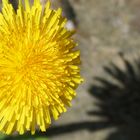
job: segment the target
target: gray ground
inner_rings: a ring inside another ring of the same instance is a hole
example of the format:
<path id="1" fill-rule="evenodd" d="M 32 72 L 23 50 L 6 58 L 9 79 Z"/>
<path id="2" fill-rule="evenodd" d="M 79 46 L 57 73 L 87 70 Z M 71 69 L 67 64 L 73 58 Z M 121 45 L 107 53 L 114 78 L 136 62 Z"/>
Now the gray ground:
<path id="1" fill-rule="evenodd" d="M 138 53 L 140 45 L 140 1 L 138 0 L 70 0 L 70 2 L 75 11 L 78 24 L 78 26 L 76 38 L 79 43 L 79 47 L 81 51 L 82 66 L 81 67 L 82 71 L 81 73 L 85 80 L 83 84 L 79 88 L 77 91 L 77 96 L 73 102 L 73 107 L 67 110 L 69 111 L 62 116 L 55 124 L 58 128 L 59 132 L 50 136 L 49 140 L 104 140 L 108 138 L 110 134 L 115 132 L 117 128 L 115 127 L 106 127 L 98 125 L 97 123 L 105 119 L 93 115 L 89 116 L 87 112 L 93 110 L 98 110 L 97 106 L 94 104 L 98 101 L 90 95 L 89 96 L 88 90 L 93 83 L 94 85 L 93 77 L 98 76 L 107 78 L 102 67 L 107 64 L 111 61 L 113 61 L 119 65 L 121 65 L 121 61 L 118 56 L 118 52 L 123 52 L 126 54 L 134 54 L 130 56 L 132 56 Z M 123 136 L 117 140 L 128 140 Z M 89 126 L 92 125 L 92 127 Z"/>

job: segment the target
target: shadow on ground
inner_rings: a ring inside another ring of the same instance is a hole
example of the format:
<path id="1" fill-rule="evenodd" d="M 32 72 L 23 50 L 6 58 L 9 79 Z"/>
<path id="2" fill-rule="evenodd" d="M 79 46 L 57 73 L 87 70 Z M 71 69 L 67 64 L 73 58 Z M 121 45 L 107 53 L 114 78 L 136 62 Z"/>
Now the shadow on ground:
<path id="1" fill-rule="evenodd" d="M 113 63 L 110 64 L 110 66 L 106 66 L 104 67 L 104 71 L 110 76 L 112 80 L 107 80 L 103 78 L 99 77 L 94 78 L 98 83 L 98 85 L 94 85 L 89 89 L 90 93 L 93 97 L 98 99 L 99 102 L 96 105 L 99 107 L 100 111 L 92 111 L 87 113 L 90 115 L 107 118 L 106 119 L 106 123 L 111 124 L 116 128 L 116 131 L 112 133 L 108 136 L 107 140 L 140 140 L 140 132 L 139 134 L 140 126 L 140 59 L 135 59 L 131 62 L 122 55 L 124 54 L 120 54 L 120 57 L 124 64 L 125 68 L 125 70 L 123 70 Z"/>
<path id="2" fill-rule="evenodd" d="M 123 55 L 124 54 L 120 54 L 120 57 L 125 67 L 125 70 L 122 70 L 120 67 L 113 63 L 110 63 L 110 65 L 104 67 L 104 71 L 106 72 L 108 76 L 112 77 L 112 80 L 106 80 L 105 78 L 97 77 L 93 78 L 99 83 L 97 85 L 93 85 L 90 89 L 89 92 L 92 96 L 93 98 L 97 98 L 98 100 L 94 105 L 98 106 L 100 111 L 90 111 L 89 110 L 88 115 L 101 117 L 106 118 L 102 121 L 90 121 L 80 122 L 63 125 L 58 126 L 54 126 L 49 129 L 48 129 L 46 133 L 37 132 L 36 134 L 32 136 L 28 133 L 22 136 L 8 136 L 2 139 L 5 140 L 12 140 L 10 139 L 19 140 L 25 139 L 29 140 L 32 139 L 39 138 L 40 140 L 47 137 L 56 136 L 82 130 L 88 130 L 92 132 L 93 132 L 107 128 L 114 127 L 116 128 L 114 132 L 110 134 L 106 140 L 140 140 L 140 132 L 139 134 L 140 126 L 140 72 L 140 60 L 138 59 L 134 59 L 133 62 L 128 61 Z"/>

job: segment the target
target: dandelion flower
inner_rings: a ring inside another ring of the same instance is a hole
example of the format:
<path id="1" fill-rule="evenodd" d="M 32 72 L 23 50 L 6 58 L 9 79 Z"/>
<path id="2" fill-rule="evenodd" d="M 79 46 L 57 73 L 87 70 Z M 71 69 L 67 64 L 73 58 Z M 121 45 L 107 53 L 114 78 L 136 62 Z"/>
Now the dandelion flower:
<path id="1" fill-rule="evenodd" d="M 6 134 L 10 134 L 16 131 L 22 134 L 26 131 L 30 131 L 33 135 L 37 126 L 41 131 L 45 131 L 50 125 L 53 118 L 56 120 L 60 115 L 62 113 L 66 111 L 66 107 L 71 105 L 71 101 L 75 95 L 75 90 L 82 80 L 79 73 L 79 69 L 78 65 L 80 64 L 79 51 L 73 50 L 76 44 L 71 37 L 74 32 L 72 31 L 68 31 L 65 27 L 66 19 L 61 16 L 61 9 L 55 10 L 50 10 L 50 2 L 48 1 L 45 6 L 44 11 L 39 0 L 35 0 L 32 6 L 30 5 L 29 0 L 24 0 L 24 4 L 21 0 L 19 0 L 18 8 L 16 12 L 14 10 L 11 4 L 6 0 L 2 0 L 3 6 L 2 11 L 0 14 L 0 130 Z"/>

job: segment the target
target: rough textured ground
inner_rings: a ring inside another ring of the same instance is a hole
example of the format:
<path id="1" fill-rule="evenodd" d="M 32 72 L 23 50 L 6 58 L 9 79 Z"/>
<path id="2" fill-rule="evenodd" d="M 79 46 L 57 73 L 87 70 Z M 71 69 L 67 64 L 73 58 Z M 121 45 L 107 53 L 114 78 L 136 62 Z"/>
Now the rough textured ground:
<path id="1" fill-rule="evenodd" d="M 55 134 L 50 136 L 49 140 L 113 140 L 108 137 L 116 131 L 117 127 L 106 127 L 105 124 L 99 123 L 105 119 L 93 115 L 89 115 L 88 112 L 92 110 L 96 111 L 98 109 L 94 102 L 98 101 L 90 95 L 89 96 L 88 90 L 90 86 L 94 84 L 93 77 L 98 76 L 107 78 L 103 70 L 103 66 L 108 64 L 111 60 L 121 66 L 121 61 L 118 56 L 118 52 L 123 52 L 126 54 L 134 54 L 130 56 L 130 57 L 136 54 L 140 49 L 140 9 L 139 11 L 140 1 L 138 0 L 84 0 L 69 0 L 76 14 L 76 19 L 78 23 L 77 32 L 76 38 L 79 43 L 79 47 L 81 50 L 82 67 L 81 65 L 82 72 L 81 72 L 85 80 L 85 82 L 81 85 L 77 91 L 77 96 L 73 102 L 73 107 L 67 110 L 69 111 L 62 116 L 54 125 L 59 129 L 56 129 Z M 127 140 L 125 134 L 115 139 L 119 140 Z"/>

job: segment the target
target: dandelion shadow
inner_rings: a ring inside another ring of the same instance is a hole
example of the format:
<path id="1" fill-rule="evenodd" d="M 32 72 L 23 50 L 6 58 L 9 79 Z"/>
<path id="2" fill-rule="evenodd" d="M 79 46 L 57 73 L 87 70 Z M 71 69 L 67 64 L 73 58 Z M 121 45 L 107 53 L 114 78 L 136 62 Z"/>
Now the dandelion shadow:
<path id="1" fill-rule="evenodd" d="M 138 59 L 134 59 L 132 63 L 127 59 L 125 58 L 123 54 L 120 54 L 120 57 L 125 67 L 125 70 L 122 70 L 120 67 L 113 63 L 110 64 L 110 66 L 106 66 L 105 65 L 104 70 L 108 75 L 108 76 L 112 77 L 112 80 L 108 80 L 100 77 L 96 77 L 94 78 L 98 83 L 97 85 L 93 85 L 90 89 L 89 91 L 92 96 L 98 100 L 96 104 L 99 108 L 100 111 L 91 111 L 87 114 L 92 115 L 100 117 L 104 117 L 108 123 L 109 124 L 113 124 L 113 125 L 116 129 L 117 130 L 110 134 L 106 140 L 140 140 L 140 132 L 139 134 L 140 126 L 140 60 Z M 115 81 L 117 82 L 112 82 Z"/>

